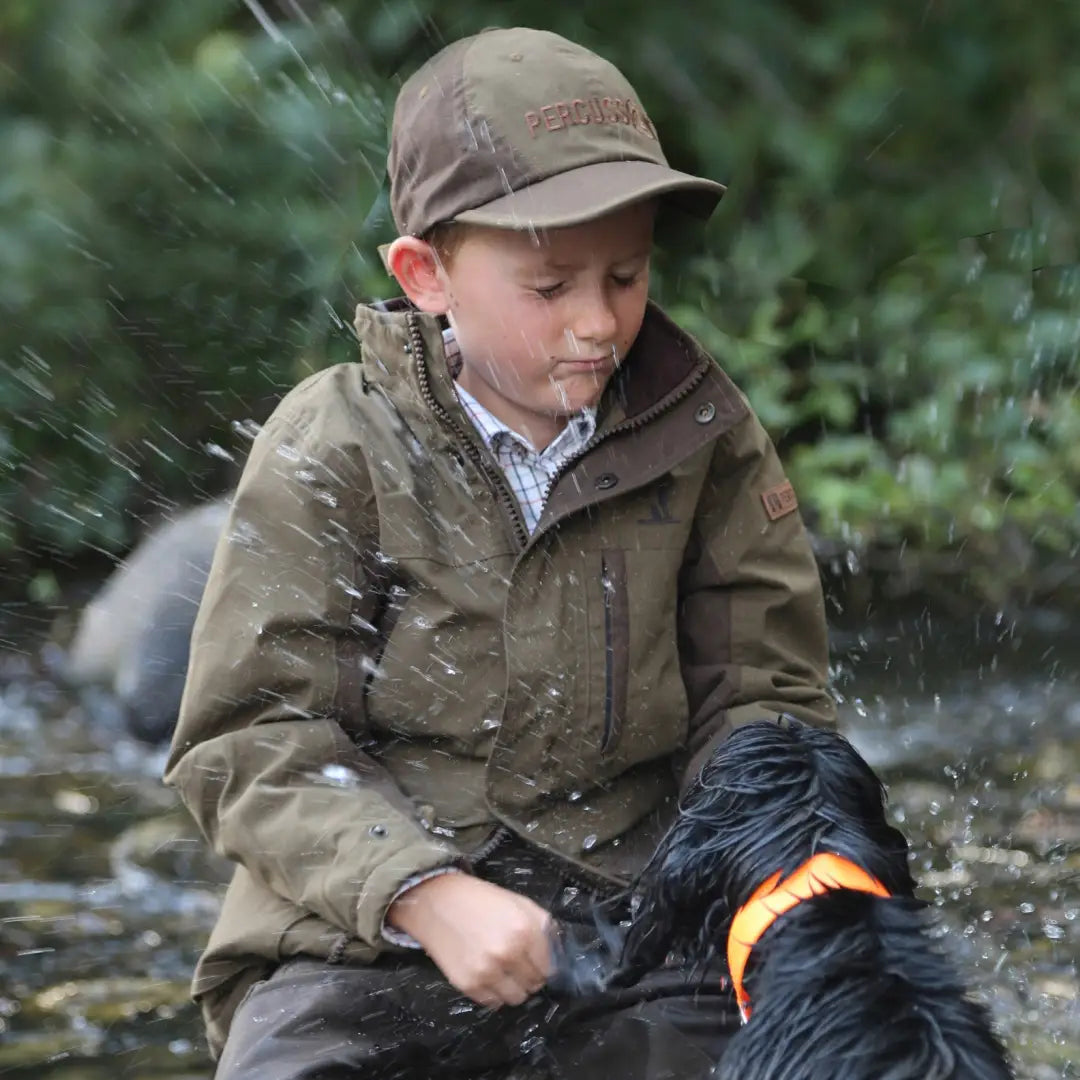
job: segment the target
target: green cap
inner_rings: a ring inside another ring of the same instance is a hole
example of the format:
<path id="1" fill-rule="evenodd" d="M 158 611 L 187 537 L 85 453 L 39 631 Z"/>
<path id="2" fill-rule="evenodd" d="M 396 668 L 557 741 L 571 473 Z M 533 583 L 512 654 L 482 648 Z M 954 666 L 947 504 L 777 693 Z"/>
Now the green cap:
<path id="1" fill-rule="evenodd" d="M 610 62 L 554 33 L 526 28 L 494 29 L 450 44 L 421 67 L 402 87 L 395 106 L 388 164 L 391 186 L 391 209 L 400 235 L 421 235 L 436 224 L 453 221 L 514 229 L 558 227 L 583 223 L 645 198 L 662 196 L 698 217 L 708 218 L 725 190 L 724 185 L 669 168 L 656 131 L 630 84 Z"/>

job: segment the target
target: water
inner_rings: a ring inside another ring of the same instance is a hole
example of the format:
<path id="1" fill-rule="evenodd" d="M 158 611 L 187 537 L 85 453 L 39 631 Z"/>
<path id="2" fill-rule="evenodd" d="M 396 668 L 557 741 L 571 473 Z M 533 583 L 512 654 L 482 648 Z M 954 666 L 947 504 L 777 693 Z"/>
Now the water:
<path id="1" fill-rule="evenodd" d="M 1080 1078 L 1080 637 L 1075 624 L 1044 616 L 1020 628 L 993 617 L 944 628 L 917 616 L 872 631 L 838 633 L 835 652 L 844 729 L 888 781 L 896 820 L 913 840 L 916 873 L 940 908 L 949 934 L 993 1008 L 1024 1078 Z M 0 627 L 0 1076 L 14 1080 L 101 1080 L 107 1077 L 209 1080 L 211 1072 L 195 1011 L 186 1001 L 188 974 L 213 920 L 224 868 L 205 857 L 190 827 L 159 780 L 164 755 L 125 737 L 108 699 L 65 692 L 48 675 L 51 652 L 37 643 L 25 611 L 17 624 Z"/>
<path id="2" fill-rule="evenodd" d="M 913 842 L 915 876 L 939 908 L 953 945 L 975 975 L 974 983 L 990 1002 L 1023 1078 L 1080 1078 L 1080 647 L 1075 622 L 1037 612 L 1021 627 L 993 617 L 945 627 L 918 617 L 868 636 L 839 635 L 835 651 L 844 730 L 887 781 L 895 820 Z"/>

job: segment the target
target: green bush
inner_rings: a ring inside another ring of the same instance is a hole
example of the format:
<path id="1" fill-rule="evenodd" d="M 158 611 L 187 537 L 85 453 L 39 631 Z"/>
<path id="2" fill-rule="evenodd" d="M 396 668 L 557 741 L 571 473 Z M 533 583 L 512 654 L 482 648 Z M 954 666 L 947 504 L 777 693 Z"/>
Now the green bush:
<path id="1" fill-rule="evenodd" d="M 1052 3 L 851 4 L 845 0 L 701 0 L 676 7 L 614 0 L 557 8 L 531 0 L 412 0 L 260 3 L 12 0 L 0 15 L 0 134 L 5 150 L 0 209 L 0 548 L 71 552 L 92 544 L 114 550 L 131 541 L 133 512 L 198 496 L 228 481 L 251 426 L 304 371 L 352 355 L 348 316 L 355 299 L 391 293 L 373 247 L 391 234 L 382 186 L 386 117 L 399 79 L 443 42 L 492 24 L 548 26 L 610 56 L 635 82 L 674 164 L 725 180 L 730 190 L 702 238 L 676 232 L 656 263 L 656 294 L 744 387 L 783 451 L 824 550 L 926 575 L 958 573 L 979 597 L 997 602 L 1063 583 L 1080 540 L 1080 405 L 1080 265 L 1075 208 L 1080 202 L 1080 6 Z"/>
<path id="2" fill-rule="evenodd" d="M 230 428 L 257 416 L 307 368 L 322 364 L 344 327 L 328 315 L 372 276 L 372 255 L 358 246 L 377 198 L 385 121 L 375 86 L 348 57 L 349 36 L 319 27 L 276 40 L 224 20 L 229 5 L 203 0 L 176 5 L 73 2 L 16 8 L 24 69 L 0 68 L 4 105 L 0 120 L 7 161 L 0 193 L 0 402 L 0 545 L 44 545 L 67 552 L 87 543 L 117 547 L 131 538 L 130 509 L 148 500 L 190 497 L 221 481 L 222 460 L 243 452 Z"/>

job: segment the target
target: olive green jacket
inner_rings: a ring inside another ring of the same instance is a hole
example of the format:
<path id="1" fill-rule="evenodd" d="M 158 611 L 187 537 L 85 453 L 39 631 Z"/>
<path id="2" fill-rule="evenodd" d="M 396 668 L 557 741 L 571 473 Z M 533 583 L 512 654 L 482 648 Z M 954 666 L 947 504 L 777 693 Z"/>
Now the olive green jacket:
<path id="1" fill-rule="evenodd" d="M 390 946 L 380 936 L 384 913 L 403 880 L 451 861 L 467 866 L 501 837 L 515 834 L 561 857 L 586 876 L 623 883 L 638 870 L 671 817 L 680 784 L 736 725 L 787 711 L 814 723 L 831 723 L 825 619 L 816 564 L 775 451 L 740 392 L 697 345 L 651 304 L 633 349 L 605 392 L 589 448 L 556 477 L 536 531 L 529 536 L 512 493 L 456 398 L 437 320 L 400 304 L 357 310 L 361 360 L 315 374 L 286 396 L 255 441 L 217 552 L 193 636 L 189 675 L 167 773 L 215 850 L 239 864 L 193 986 L 208 1019 L 212 1047 L 219 1048 L 233 1009 L 249 985 L 283 958 L 300 953 L 366 962 Z"/>

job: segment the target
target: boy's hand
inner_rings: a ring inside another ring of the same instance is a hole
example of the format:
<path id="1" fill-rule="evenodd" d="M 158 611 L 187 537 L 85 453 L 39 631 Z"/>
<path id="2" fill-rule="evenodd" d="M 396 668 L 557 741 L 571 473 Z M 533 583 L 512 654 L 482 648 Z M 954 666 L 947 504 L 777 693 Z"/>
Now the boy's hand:
<path id="1" fill-rule="evenodd" d="M 493 1008 L 520 1004 L 545 985 L 552 966 L 552 920 L 550 914 L 531 900 L 460 871 L 431 878 L 404 892 L 388 909 L 386 922 L 412 936 L 424 949 L 454 987 L 479 1004 Z"/>

